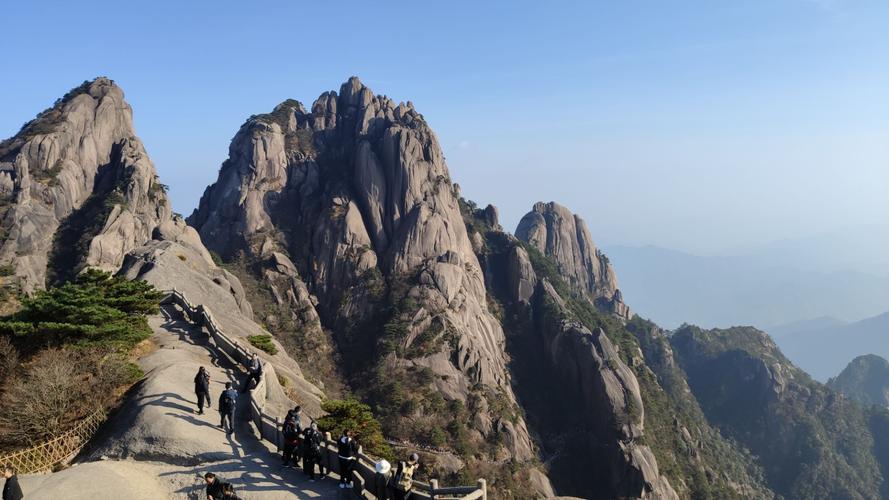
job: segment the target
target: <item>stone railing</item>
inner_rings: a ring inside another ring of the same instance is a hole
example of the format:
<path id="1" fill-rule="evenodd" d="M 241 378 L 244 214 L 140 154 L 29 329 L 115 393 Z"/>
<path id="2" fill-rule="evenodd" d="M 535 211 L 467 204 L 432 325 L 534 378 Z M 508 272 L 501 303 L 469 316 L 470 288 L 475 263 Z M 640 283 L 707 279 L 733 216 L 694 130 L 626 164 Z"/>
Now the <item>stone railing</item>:
<path id="1" fill-rule="evenodd" d="M 189 321 L 199 326 L 206 328 L 216 347 L 234 361 L 245 367 L 249 365 L 251 352 L 234 339 L 223 333 L 214 320 L 209 310 L 201 304 L 192 305 L 182 293 L 174 289 L 168 292 L 161 304 L 174 304 L 181 308 Z M 266 379 L 270 376 L 276 376 L 273 367 L 264 363 L 263 375 L 257 385 L 249 393 L 250 418 L 261 438 L 275 444 L 276 448 L 280 450 L 283 446 L 282 423 L 278 416 L 271 416 L 265 412 L 267 397 Z M 434 479 L 427 483 L 415 480 L 413 484 L 412 497 L 437 500 L 487 500 L 487 487 L 485 479 L 479 479 L 474 486 L 440 487 Z M 360 498 L 376 500 L 375 488 L 379 481 L 375 469 L 375 459 L 359 451 L 357 464 L 354 468 L 352 480 L 355 494 Z M 321 463 L 326 470 L 339 473 L 339 465 L 336 442 L 329 433 L 325 433 L 322 445 L 322 454 Z"/>
<path id="2" fill-rule="evenodd" d="M 72 429 L 52 438 L 45 442 L 26 449 L 16 451 L 0 457 L 0 465 L 10 465 L 19 473 L 26 474 L 48 472 L 58 465 L 65 464 L 77 455 L 93 436 L 106 417 L 103 410 L 98 410 L 78 422 Z"/>

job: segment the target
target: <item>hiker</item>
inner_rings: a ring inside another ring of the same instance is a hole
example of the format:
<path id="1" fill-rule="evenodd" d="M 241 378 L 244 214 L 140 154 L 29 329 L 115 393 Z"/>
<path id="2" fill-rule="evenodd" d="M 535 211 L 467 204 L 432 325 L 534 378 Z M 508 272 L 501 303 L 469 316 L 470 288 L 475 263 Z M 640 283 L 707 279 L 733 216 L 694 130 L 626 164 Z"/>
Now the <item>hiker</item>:
<path id="1" fill-rule="evenodd" d="M 358 443 L 352 438 L 353 434 L 351 430 L 344 429 L 341 436 L 338 440 L 338 454 L 340 469 L 340 479 L 339 488 L 353 488 L 352 471 L 354 467 L 358 452 Z"/>
<path id="2" fill-rule="evenodd" d="M 14 469 L 11 465 L 5 465 L 4 467 L 3 474 L 5 479 L 5 483 L 3 489 L 2 500 L 21 500 L 24 498 L 22 490 L 18 482 L 18 479 Z"/>
<path id="3" fill-rule="evenodd" d="M 196 397 L 197 395 L 198 414 L 204 414 L 203 409 L 205 402 L 207 409 L 211 407 L 210 403 L 209 384 L 210 378 L 209 374 L 205 368 L 201 365 L 194 379 Z"/>
<path id="4" fill-rule="evenodd" d="M 227 434 L 233 433 L 233 423 L 237 397 L 238 397 L 237 391 L 232 388 L 231 382 L 226 382 L 225 389 L 220 395 L 218 404 L 218 408 L 221 417 L 220 428 L 226 429 L 226 421 L 228 424 Z"/>
<path id="5" fill-rule="evenodd" d="M 252 388 L 252 384 L 254 381 L 258 385 L 262 375 L 262 364 L 257 355 L 255 353 L 251 355 L 249 368 L 248 369 L 248 377 L 245 382 L 242 392 L 245 393 Z"/>
<path id="6" fill-rule="evenodd" d="M 317 423 L 312 422 L 310 427 L 305 432 L 303 438 L 303 463 L 304 471 L 309 477 L 312 483 L 315 479 L 315 464 L 319 466 L 321 476 L 322 480 L 325 475 L 324 466 L 320 463 L 321 457 L 321 435 L 317 427 Z"/>
<path id="7" fill-rule="evenodd" d="M 298 453 L 300 429 L 292 414 L 288 414 L 283 425 L 282 431 L 284 444 L 283 449 L 283 466 L 289 466 L 292 460 L 294 465 L 298 467 Z"/>
<path id="8" fill-rule="evenodd" d="M 419 467 L 419 457 L 416 453 L 412 453 L 406 463 L 403 461 L 399 462 L 394 478 L 394 500 L 406 500 L 411 497 L 413 482 L 413 476 Z"/>
<path id="9" fill-rule="evenodd" d="M 389 462 L 384 459 L 382 459 L 374 465 L 375 473 L 373 485 L 371 491 L 373 493 L 377 500 L 389 500 L 390 497 L 389 490 L 391 475 L 391 466 Z"/>
<path id="10" fill-rule="evenodd" d="M 232 484 L 224 481 L 213 473 L 208 471 L 204 476 L 206 484 L 206 494 L 208 500 L 238 500 L 234 492 L 234 488 Z"/>

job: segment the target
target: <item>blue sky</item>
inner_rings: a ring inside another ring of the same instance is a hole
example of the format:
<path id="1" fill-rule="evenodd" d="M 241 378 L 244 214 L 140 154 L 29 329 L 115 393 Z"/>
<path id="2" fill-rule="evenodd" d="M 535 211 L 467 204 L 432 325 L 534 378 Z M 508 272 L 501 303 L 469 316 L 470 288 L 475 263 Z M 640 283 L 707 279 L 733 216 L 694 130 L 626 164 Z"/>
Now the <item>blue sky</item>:
<path id="1" fill-rule="evenodd" d="M 584 216 L 598 242 L 660 245 L 700 253 L 729 253 L 775 240 L 818 234 L 857 224 L 889 226 L 889 2 L 872 0 L 613 1 L 571 2 L 268 2 L 15 2 L 3 7 L 4 27 L 0 40 L 5 62 L 0 88 L 0 136 L 6 137 L 72 87 L 96 75 L 107 75 L 120 83 L 134 109 L 136 127 L 171 194 L 176 211 L 190 214 L 205 186 L 214 181 L 232 136 L 249 115 L 267 111 L 288 97 L 310 104 L 322 91 L 335 89 L 351 75 L 359 75 L 375 92 L 413 102 L 439 134 L 453 177 L 468 198 L 500 206 L 503 223 L 510 230 L 535 200 L 557 200 Z"/>

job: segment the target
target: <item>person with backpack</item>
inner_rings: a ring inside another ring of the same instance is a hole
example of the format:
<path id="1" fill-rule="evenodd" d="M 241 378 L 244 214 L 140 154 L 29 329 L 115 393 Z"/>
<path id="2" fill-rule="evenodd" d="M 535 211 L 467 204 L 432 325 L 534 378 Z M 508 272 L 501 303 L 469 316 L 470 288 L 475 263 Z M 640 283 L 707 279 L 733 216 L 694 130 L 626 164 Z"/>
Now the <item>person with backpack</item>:
<path id="1" fill-rule="evenodd" d="M 5 465 L 3 469 L 3 475 L 5 479 L 2 496 L 2 500 L 21 500 L 24 498 L 22 490 L 18 482 L 18 479 L 14 469 L 11 465 Z"/>
<path id="2" fill-rule="evenodd" d="M 337 440 L 338 448 L 338 454 L 340 469 L 340 479 L 339 488 L 353 488 L 352 473 L 357 457 L 359 447 L 357 441 L 352 438 L 353 434 L 350 430 L 344 429 L 341 437 Z"/>
<path id="3" fill-rule="evenodd" d="M 233 426 L 234 416 L 238 394 L 232 387 L 231 382 L 226 382 L 225 389 L 220 395 L 218 407 L 221 417 L 220 429 L 226 429 L 226 421 L 228 425 L 227 433 L 229 434 L 233 433 Z"/>
<path id="4" fill-rule="evenodd" d="M 253 381 L 258 385 L 261 379 L 263 367 L 261 361 L 255 353 L 251 355 L 248 371 L 248 376 L 242 389 L 242 393 L 245 393 L 253 387 Z"/>
<path id="5" fill-rule="evenodd" d="M 312 483 L 315 479 L 315 464 L 319 466 L 321 476 L 322 480 L 325 474 L 323 465 L 320 464 L 321 456 L 321 434 L 318 430 L 317 423 L 312 422 L 310 427 L 305 431 L 303 439 L 303 463 L 304 471 L 309 477 Z"/>
<path id="6" fill-rule="evenodd" d="M 406 500 L 411 497 L 413 484 L 413 477 L 419 467 L 419 457 L 416 453 L 412 453 L 406 463 L 403 461 L 399 462 L 394 478 L 394 500 Z"/>
<path id="7" fill-rule="evenodd" d="M 299 444 L 299 440 L 300 430 L 298 425 L 292 414 L 288 414 L 283 425 L 282 431 L 284 444 L 283 445 L 283 466 L 289 466 L 292 460 L 294 465 L 298 466 L 298 455 L 297 451 Z"/>
<path id="8" fill-rule="evenodd" d="M 234 493 L 234 489 L 232 484 L 224 481 L 212 472 L 207 472 L 204 476 L 206 484 L 206 494 L 208 500 L 236 500 L 237 498 Z"/>
<path id="9" fill-rule="evenodd" d="M 210 409 L 210 403 L 209 384 L 210 378 L 209 374 L 205 368 L 201 365 L 194 379 L 195 391 L 197 398 L 198 414 L 203 414 L 203 408 L 206 402 L 206 407 Z"/>

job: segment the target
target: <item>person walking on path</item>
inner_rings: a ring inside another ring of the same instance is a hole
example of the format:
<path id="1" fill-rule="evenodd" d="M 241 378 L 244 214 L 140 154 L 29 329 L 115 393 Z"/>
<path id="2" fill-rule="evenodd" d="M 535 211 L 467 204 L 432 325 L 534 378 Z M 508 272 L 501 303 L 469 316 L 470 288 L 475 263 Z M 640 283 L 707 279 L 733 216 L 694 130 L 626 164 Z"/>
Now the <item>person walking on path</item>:
<path id="1" fill-rule="evenodd" d="M 394 500 L 406 500 L 411 497 L 413 484 L 413 477 L 416 471 L 419 467 L 419 457 L 416 453 L 412 453 L 407 461 L 399 462 L 394 478 L 395 482 L 394 487 Z"/>
<path id="2" fill-rule="evenodd" d="M 319 465 L 320 473 L 323 480 L 324 474 L 324 466 L 320 464 L 321 454 L 321 435 L 314 421 L 311 425 L 305 432 L 303 442 L 303 461 L 304 471 L 309 477 L 312 483 L 315 479 L 315 465 Z"/>
<path id="3" fill-rule="evenodd" d="M 225 386 L 226 388 L 220 395 L 218 405 L 218 409 L 220 413 L 220 427 L 226 430 L 226 421 L 228 424 L 227 434 L 231 434 L 233 431 L 233 426 L 236 403 L 238 395 L 236 391 L 232 387 L 231 382 L 227 382 Z"/>
<path id="4" fill-rule="evenodd" d="M 255 353 L 251 355 L 248 371 L 248 377 L 245 382 L 241 392 L 245 393 L 253 387 L 253 383 L 258 384 L 261 378 L 263 369 L 262 364 L 258 357 Z"/>
<path id="5" fill-rule="evenodd" d="M 209 384 L 210 378 L 209 374 L 205 368 L 201 366 L 194 379 L 196 397 L 197 395 L 198 414 L 203 414 L 203 408 L 206 404 L 207 409 L 211 407 L 210 402 L 211 400 L 209 392 Z"/>
<path id="6" fill-rule="evenodd" d="M 359 447 L 357 441 L 353 439 L 353 432 L 344 428 L 342 435 L 338 440 L 338 454 L 340 469 L 340 479 L 339 488 L 353 488 L 352 473 L 357 457 Z"/>
<path id="7" fill-rule="evenodd" d="M 18 479 L 14 469 L 11 465 L 5 465 L 3 473 L 5 479 L 5 483 L 3 489 L 2 500 L 22 500 L 24 497 L 22 490 L 18 482 Z"/>

